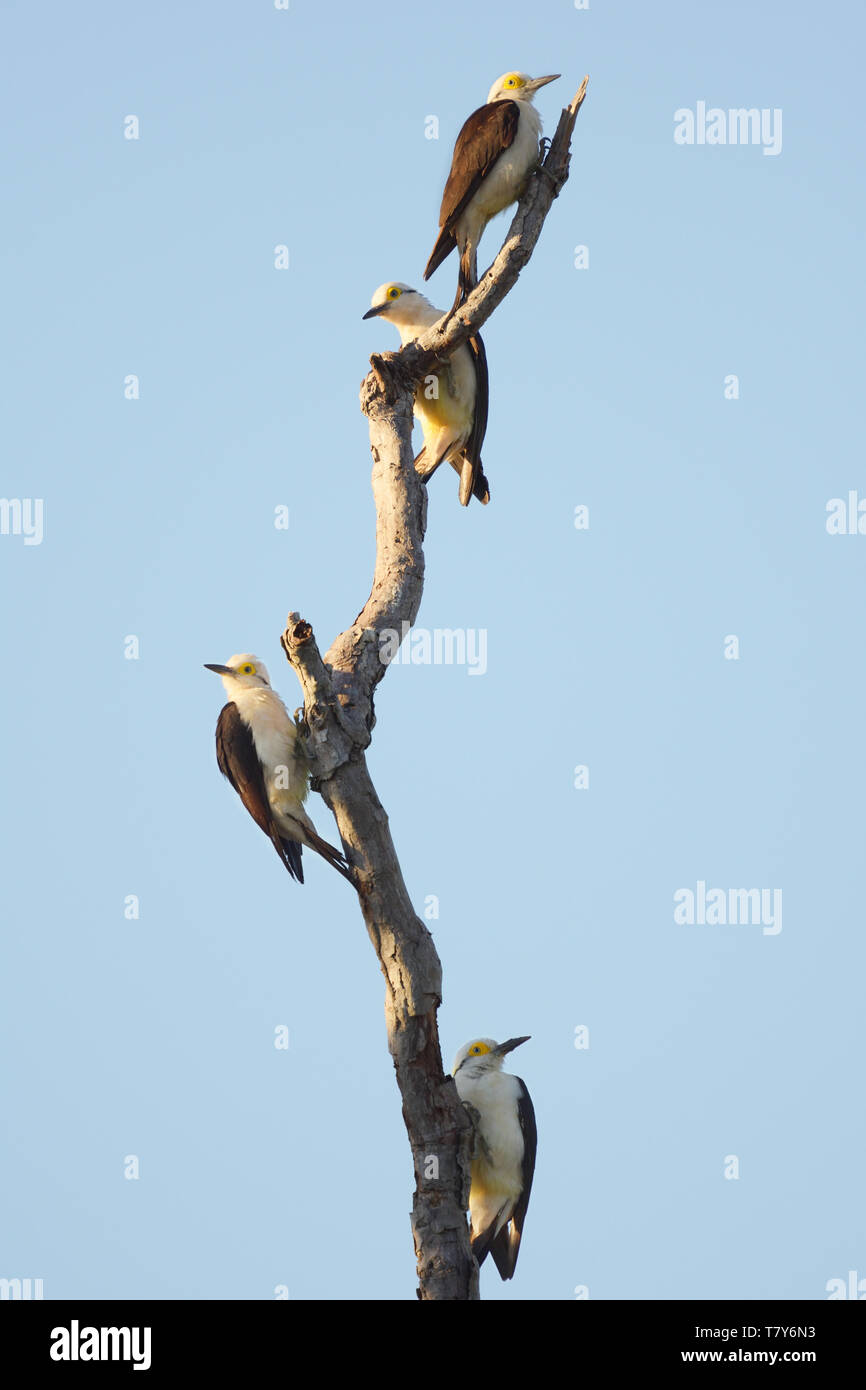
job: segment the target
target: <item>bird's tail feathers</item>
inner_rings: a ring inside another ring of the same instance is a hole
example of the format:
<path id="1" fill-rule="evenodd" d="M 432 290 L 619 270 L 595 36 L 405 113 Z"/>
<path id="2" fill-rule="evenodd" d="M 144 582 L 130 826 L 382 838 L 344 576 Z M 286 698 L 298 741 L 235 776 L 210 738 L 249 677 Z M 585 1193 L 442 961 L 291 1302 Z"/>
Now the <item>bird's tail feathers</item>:
<path id="1" fill-rule="evenodd" d="M 472 1253 L 480 1268 L 491 1249 L 494 1238 L 495 1222 L 478 1234 L 471 1233 L 470 1238 Z"/>
<path id="2" fill-rule="evenodd" d="M 425 483 L 430 478 L 439 466 L 442 461 L 441 456 L 437 461 L 431 465 L 425 445 L 414 459 L 414 466 L 416 471 Z"/>
<path id="3" fill-rule="evenodd" d="M 503 1226 L 490 1245 L 490 1252 L 502 1280 L 508 1280 L 512 1278 L 515 1270 L 520 1243 L 520 1233 L 512 1222 Z"/>
<path id="4" fill-rule="evenodd" d="M 271 839 L 283 863 L 293 879 L 302 884 L 304 883 L 304 877 L 301 858 L 301 846 L 298 842 L 281 836 L 274 827 L 271 832 Z"/>
<path id="5" fill-rule="evenodd" d="M 460 468 L 460 503 L 466 507 L 472 494 L 485 506 L 490 500 L 490 491 L 489 484 L 481 468 L 481 460 L 473 461 L 464 456 Z M 430 479 L 444 460 L 447 449 L 434 464 L 430 465 L 426 446 L 424 446 L 414 460 L 415 469 L 425 483 Z"/>
<path id="6" fill-rule="evenodd" d="M 323 839 L 314 830 L 307 830 L 307 842 L 310 848 L 314 849 L 330 866 L 334 868 L 351 883 L 354 884 L 354 878 L 342 852 Z"/>
<path id="7" fill-rule="evenodd" d="M 457 244 L 453 231 L 444 227 L 440 229 L 439 235 L 430 256 L 423 275 L 426 282 L 436 270 L 455 248 Z"/>
<path id="8" fill-rule="evenodd" d="M 480 1268 L 488 1253 L 492 1253 L 496 1264 L 502 1278 L 510 1278 L 513 1271 L 513 1264 L 509 1273 L 504 1273 L 500 1261 L 508 1247 L 508 1224 L 503 1218 L 507 1209 L 507 1204 L 503 1204 L 483 1231 L 476 1231 L 473 1225 L 470 1230 L 470 1239 L 472 1251 Z"/>
<path id="9" fill-rule="evenodd" d="M 461 252 L 459 266 L 458 289 L 454 307 L 455 309 L 466 300 L 471 292 L 476 286 L 478 281 L 477 272 L 477 252 L 474 248 L 467 245 Z"/>
<path id="10" fill-rule="evenodd" d="M 490 496 L 489 484 L 482 470 L 480 458 L 473 458 L 464 453 L 461 464 L 459 492 L 459 501 L 462 506 L 467 506 L 473 494 L 483 505 L 489 504 Z"/>
<path id="11" fill-rule="evenodd" d="M 425 445 L 415 458 L 414 465 L 416 470 L 425 482 L 429 480 L 440 466 L 448 457 L 454 446 L 455 440 L 453 435 L 444 430 L 436 440 L 437 444 L 444 434 L 444 442 L 439 444 L 439 452 L 437 456 Z M 452 457 L 453 466 L 459 471 L 457 461 Z"/>

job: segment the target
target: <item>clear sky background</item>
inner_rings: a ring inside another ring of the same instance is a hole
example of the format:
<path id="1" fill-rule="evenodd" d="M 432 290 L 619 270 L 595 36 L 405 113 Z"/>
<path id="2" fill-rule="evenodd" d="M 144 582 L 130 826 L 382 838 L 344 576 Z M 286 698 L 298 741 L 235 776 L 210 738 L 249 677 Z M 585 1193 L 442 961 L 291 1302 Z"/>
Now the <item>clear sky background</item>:
<path id="1" fill-rule="evenodd" d="M 446 1065 L 471 1036 L 533 1036 L 511 1061 L 534 1097 L 540 1135 L 537 1174 L 515 1281 L 481 1271 L 484 1298 L 725 1298 L 825 1298 L 828 1279 L 866 1276 L 863 1203 L 864 535 L 828 535 L 827 501 L 866 488 L 863 460 L 862 5 L 773 0 L 492 3 L 259 3 L 4 4 L 3 497 L 44 499 L 43 543 L 0 535 L 4 591 L 4 881 L 1 1277 L 43 1278 L 45 1297 L 219 1298 L 414 1299 L 410 1155 L 385 1037 L 382 978 L 350 889 L 309 853 L 304 888 L 293 883 L 216 768 L 212 735 L 224 690 L 202 666 L 246 649 L 260 654 L 291 709 L 301 697 L 278 644 L 287 611 L 300 609 L 325 647 L 367 599 L 375 543 L 367 431 L 357 397 L 370 352 L 398 344 L 386 322 L 361 322 L 374 287 L 392 277 L 420 285 L 457 129 L 504 70 L 564 74 L 537 99 L 548 134 L 586 71 L 591 87 L 576 127 L 571 173 L 525 274 L 486 328 L 492 402 L 484 459 L 493 501 L 461 510 L 450 469 L 432 480 L 422 627 L 485 630 L 488 668 L 399 664 L 380 686 L 370 764 L 418 911 L 435 895 L 445 994 L 440 1022 Z M 698 105 L 782 109 L 782 151 L 674 143 L 674 111 Z M 674 893 L 697 886 L 782 889 L 782 930 L 674 922 Z M 453 257 L 428 287 L 434 302 L 449 305 L 457 276 Z M 509 225 L 500 218 L 481 243 L 487 266 Z M 319 833 L 336 838 L 325 804 L 310 797 Z"/>

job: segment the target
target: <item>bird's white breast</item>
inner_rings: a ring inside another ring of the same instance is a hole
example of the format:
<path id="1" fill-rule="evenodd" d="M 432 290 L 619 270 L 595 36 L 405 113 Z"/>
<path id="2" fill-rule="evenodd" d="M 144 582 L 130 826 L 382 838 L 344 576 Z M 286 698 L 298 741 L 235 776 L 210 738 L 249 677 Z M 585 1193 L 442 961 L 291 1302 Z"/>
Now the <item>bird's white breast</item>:
<path id="1" fill-rule="evenodd" d="M 415 396 L 415 413 L 422 426 L 426 442 L 437 455 L 448 443 L 457 451 L 467 441 L 472 429 L 477 388 L 474 362 L 469 348 L 463 343 L 451 356 L 447 364 L 440 366 L 419 384 Z M 395 321 L 403 345 L 416 339 L 427 329 L 443 317 L 442 312 L 432 306 L 420 305 L 411 320 Z M 440 431 L 445 433 L 440 441 Z"/>
<path id="2" fill-rule="evenodd" d="M 488 1073 L 477 1078 L 461 1075 L 459 1070 L 456 1079 L 458 1094 L 478 1111 L 480 1143 L 476 1143 L 476 1151 L 472 1166 L 472 1177 L 476 1200 L 488 1195 L 497 1200 L 510 1198 L 516 1201 L 523 1187 L 522 1165 L 524 1150 L 524 1139 L 518 1116 L 518 1102 L 521 1092 L 517 1079 L 510 1074 L 498 1072 Z"/>
<path id="3" fill-rule="evenodd" d="M 258 757 L 263 766 L 269 799 L 279 801 L 288 794 L 291 800 L 301 800 L 306 794 L 306 772 L 303 762 L 296 755 L 297 732 L 285 706 L 275 691 L 264 688 L 241 690 L 232 697 L 242 717 L 250 728 Z"/>
<path id="4" fill-rule="evenodd" d="M 416 390 L 415 409 L 427 433 L 429 424 L 436 429 L 447 425 L 458 433 L 468 435 L 472 428 L 476 393 L 476 378 L 473 360 L 469 349 L 464 343 L 453 354 L 447 364 L 436 368 L 435 383 L 428 377 Z"/>

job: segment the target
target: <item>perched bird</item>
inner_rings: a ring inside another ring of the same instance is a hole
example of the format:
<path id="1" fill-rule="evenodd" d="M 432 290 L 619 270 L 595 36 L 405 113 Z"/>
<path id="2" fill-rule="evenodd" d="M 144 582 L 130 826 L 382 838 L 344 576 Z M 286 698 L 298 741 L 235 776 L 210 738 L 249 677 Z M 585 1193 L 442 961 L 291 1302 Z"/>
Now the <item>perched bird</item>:
<path id="1" fill-rule="evenodd" d="M 206 669 L 220 674 L 229 699 L 219 715 L 216 731 L 216 749 L 219 768 L 235 789 L 252 818 L 269 837 L 291 877 L 303 884 L 301 846 L 312 848 L 345 877 L 353 882 L 342 853 L 320 837 L 302 805 L 308 793 L 309 774 L 305 756 L 293 721 L 278 694 L 272 689 L 266 666 L 253 654 L 233 655 L 225 665 L 205 663 Z"/>
<path id="2" fill-rule="evenodd" d="M 505 1055 L 530 1039 L 520 1036 L 499 1044 L 488 1037 L 469 1042 L 457 1053 L 452 1071 L 460 1098 L 470 1109 L 475 1123 L 475 1148 L 472 1162 L 469 1204 L 471 1221 L 470 1234 L 472 1249 L 479 1266 L 490 1252 L 503 1281 L 514 1275 L 536 1161 L 537 1133 L 533 1105 L 523 1080 L 501 1070 Z"/>
<path id="3" fill-rule="evenodd" d="M 424 446 L 415 459 L 415 468 L 426 482 L 442 462 L 449 461 L 460 477 L 459 500 L 465 507 L 473 494 L 483 503 L 489 502 L 489 486 L 482 470 L 481 451 L 487 425 L 489 387 L 486 354 L 479 334 L 457 349 L 440 369 L 433 386 L 429 377 L 417 387 L 414 411 L 422 423 Z M 380 316 L 387 318 L 398 329 L 402 344 L 412 341 L 445 316 L 426 297 L 402 282 L 386 282 L 375 291 L 364 319 Z"/>
<path id="4" fill-rule="evenodd" d="M 521 72 L 508 72 L 493 84 L 485 105 L 474 111 L 463 125 L 456 142 L 439 215 L 439 234 L 424 272 L 425 282 L 457 245 L 460 255 L 459 282 L 452 312 L 477 284 L 477 247 L 486 226 L 490 219 L 521 198 L 531 171 L 538 165 L 542 121 L 532 104 L 535 93 L 560 75 L 551 75 L 533 79 Z"/>

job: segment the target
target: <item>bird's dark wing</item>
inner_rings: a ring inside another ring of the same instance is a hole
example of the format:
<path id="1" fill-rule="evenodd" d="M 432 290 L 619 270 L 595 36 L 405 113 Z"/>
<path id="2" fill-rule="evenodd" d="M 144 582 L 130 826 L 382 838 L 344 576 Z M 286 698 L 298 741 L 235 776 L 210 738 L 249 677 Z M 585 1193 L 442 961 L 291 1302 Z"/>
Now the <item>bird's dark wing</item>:
<path id="1" fill-rule="evenodd" d="M 248 812 L 272 842 L 280 858 L 292 877 L 303 883 L 300 843 L 282 839 L 272 817 L 262 770 L 250 729 L 241 717 L 235 702 L 229 702 L 223 708 L 218 719 L 216 731 L 216 751 L 219 768 L 238 794 Z"/>
<path id="2" fill-rule="evenodd" d="M 510 99 L 484 104 L 470 115 L 462 127 L 455 144 L 451 169 L 443 194 L 439 221 L 441 226 L 452 225 L 459 217 L 496 160 L 513 142 L 517 132 L 519 120 L 519 105 Z"/>
<path id="3" fill-rule="evenodd" d="M 522 1190 L 511 1218 L 510 1226 L 504 1226 L 489 1249 L 502 1280 L 509 1279 L 513 1276 L 517 1261 L 525 1217 L 528 1206 L 535 1166 L 537 1146 L 537 1130 L 534 1109 L 527 1089 L 522 1079 L 517 1078 L 520 1088 L 520 1095 L 518 1101 L 518 1117 L 524 1140 L 524 1150 L 522 1168 Z"/>
<path id="4" fill-rule="evenodd" d="M 517 132 L 520 114 L 518 104 L 510 99 L 486 104 L 472 113 L 462 127 L 455 144 L 450 173 L 444 189 L 439 219 L 440 232 L 424 273 L 426 281 L 455 246 L 454 226 L 495 161 L 513 142 Z"/>
<path id="5" fill-rule="evenodd" d="M 513 1267 L 511 1263 L 509 1239 L 510 1227 L 506 1222 L 499 1231 L 495 1238 L 488 1243 L 488 1249 L 484 1252 L 491 1254 L 497 1269 L 503 1281 L 511 1278 L 513 1273 Z M 477 1254 L 473 1243 L 473 1254 Z M 494 1227 L 492 1225 L 489 1231 L 493 1231 Z"/>
<path id="6" fill-rule="evenodd" d="M 486 353 L 480 333 L 468 340 L 467 345 L 473 358 L 476 378 L 476 396 L 472 431 L 464 451 L 464 457 L 471 462 L 471 481 L 469 486 L 464 488 L 462 478 L 460 501 L 468 506 L 470 491 L 485 505 L 490 499 L 489 485 L 482 468 L 481 451 L 487 428 L 489 397 L 489 379 Z"/>

